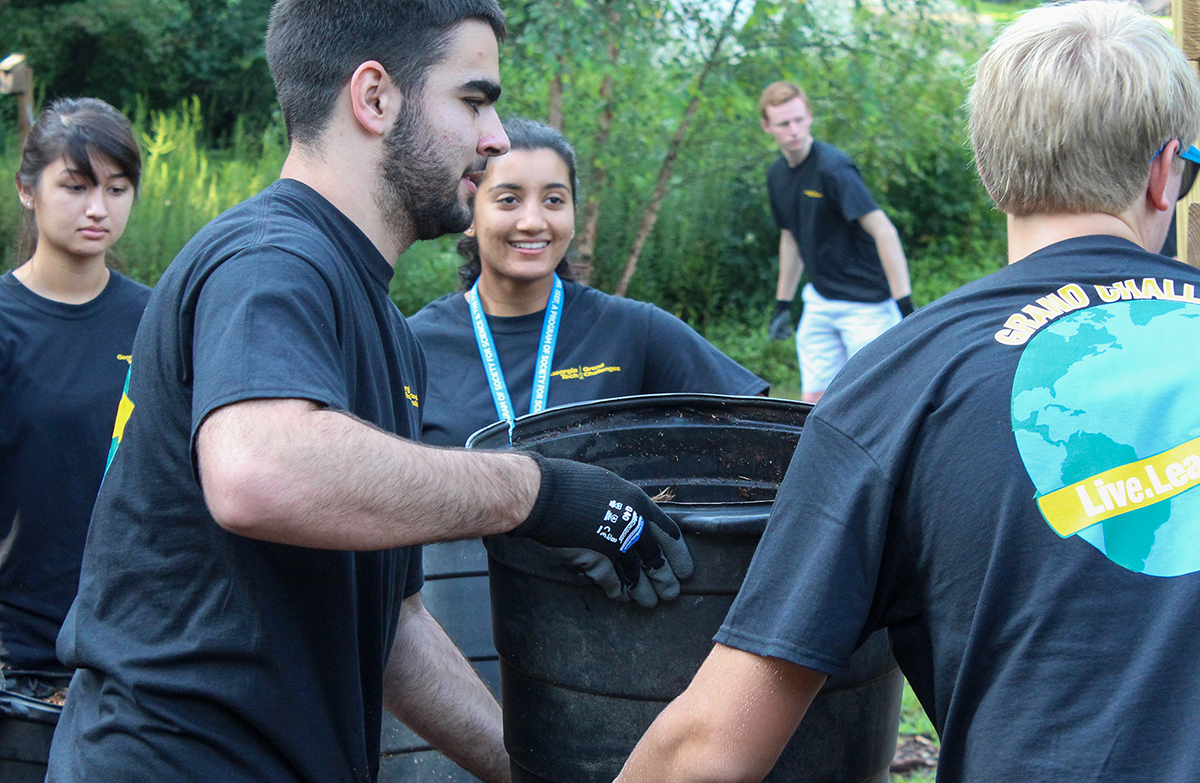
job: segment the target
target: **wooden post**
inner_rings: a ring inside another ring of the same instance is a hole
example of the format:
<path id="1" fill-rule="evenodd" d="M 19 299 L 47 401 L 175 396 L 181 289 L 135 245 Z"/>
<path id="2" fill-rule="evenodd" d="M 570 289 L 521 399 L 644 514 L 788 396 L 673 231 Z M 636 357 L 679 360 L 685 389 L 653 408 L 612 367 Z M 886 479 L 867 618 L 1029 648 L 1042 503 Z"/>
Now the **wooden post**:
<path id="1" fill-rule="evenodd" d="M 32 101 L 33 85 L 32 72 L 23 55 L 14 53 L 0 61 L 0 94 L 12 94 L 18 97 L 18 119 L 22 145 L 27 137 L 34 121 Z"/>
<path id="2" fill-rule="evenodd" d="M 1176 236 L 1177 258 L 1195 266 L 1200 266 L 1200 187 L 1193 187 L 1191 192 L 1177 203 L 1176 220 Z M 1172 18 L 1174 38 L 1194 68 L 1200 73 L 1200 0 L 1172 0 Z"/>

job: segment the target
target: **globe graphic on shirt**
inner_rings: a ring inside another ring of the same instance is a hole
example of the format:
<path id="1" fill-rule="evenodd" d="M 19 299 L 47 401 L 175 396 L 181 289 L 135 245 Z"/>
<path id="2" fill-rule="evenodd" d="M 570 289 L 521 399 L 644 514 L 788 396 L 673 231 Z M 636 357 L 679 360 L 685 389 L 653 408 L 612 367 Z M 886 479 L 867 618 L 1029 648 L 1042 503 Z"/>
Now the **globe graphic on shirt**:
<path id="1" fill-rule="evenodd" d="M 1020 456 L 1036 489 L 1039 507 L 1048 524 L 1062 537 L 1077 535 L 1122 568 L 1154 576 L 1174 576 L 1200 571 L 1200 458 L 1200 304 L 1147 299 L 1115 302 L 1067 313 L 1042 328 L 1026 344 L 1014 376 L 1011 407 L 1012 426 Z"/>

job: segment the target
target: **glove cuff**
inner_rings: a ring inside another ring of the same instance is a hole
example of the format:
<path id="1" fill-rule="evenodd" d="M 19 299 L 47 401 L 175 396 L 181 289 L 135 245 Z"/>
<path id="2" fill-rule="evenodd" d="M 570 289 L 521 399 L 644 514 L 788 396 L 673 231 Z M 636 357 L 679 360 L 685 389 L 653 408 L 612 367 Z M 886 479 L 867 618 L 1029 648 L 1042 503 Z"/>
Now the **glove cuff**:
<path id="1" fill-rule="evenodd" d="M 527 518 L 516 527 L 510 531 L 510 535 L 533 538 L 538 534 L 546 521 L 546 513 L 552 503 L 555 492 L 555 474 L 551 459 L 536 452 L 526 452 L 538 465 L 540 472 L 540 486 L 534 505 Z"/>
<path id="2" fill-rule="evenodd" d="M 781 313 L 790 312 L 792 301 L 790 300 L 782 300 L 776 299 L 773 316 L 777 316 Z"/>

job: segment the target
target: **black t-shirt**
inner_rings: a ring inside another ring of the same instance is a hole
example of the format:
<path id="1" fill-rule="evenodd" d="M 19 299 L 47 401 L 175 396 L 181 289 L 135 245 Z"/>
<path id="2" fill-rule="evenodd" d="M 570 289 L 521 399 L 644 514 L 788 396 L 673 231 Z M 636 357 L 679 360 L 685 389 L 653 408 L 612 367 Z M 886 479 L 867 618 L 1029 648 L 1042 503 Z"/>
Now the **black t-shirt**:
<path id="1" fill-rule="evenodd" d="M 767 177 L 771 208 L 776 225 L 791 232 L 797 243 L 808 279 L 821 295 L 829 299 L 860 302 L 881 302 L 892 297 L 874 239 L 857 222 L 859 218 L 878 209 L 853 162 L 833 146 L 814 140 L 806 159 L 793 169 L 781 155 L 769 169 Z"/>
<path id="2" fill-rule="evenodd" d="M 564 282 L 564 307 L 554 356 L 547 406 L 641 394 L 679 392 L 754 395 L 767 391 L 768 385 L 719 351 L 681 320 L 650 304 L 612 296 L 572 282 Z M 422 440 L 435 445 L 462 446 L 473 432 L 498 420 L 464 294 L 455 292 L 431 303 L 408 320 L 428 359 L 429 373 Z M 514 317 L 487 316 L 516 415 L 528 413 L 545 311 Z"/>
<path id="3" fill-rule="evenodd" d="M 1200 272 L 1112 237 L 1092 236 L 1061 242 L 942 298 L 881 336 L 849 361 L 809 418 L 743 588 L 716 639 L 724 644 L 832 673 L 840 670 L 858 643 L 878 627 L 888 627 L 898 661 L 942 737 L 938 780 L 1192 781 L 1200 767 L 1200 669 L 1200 419 Z"/>
<path id="4" fill-rule="evenodd" d="M 392 269 L 361 231 L 322 197 L 298 181 L 282 180 L 218 218 L 194 237 L 159 281 L 138 332 L 128 394 L 131 408 L 97 500 L 78 595 L 58 640 L 62 660 L 81 669 L 73 682 L 52 749 L 49 781 L 369 781 L 378 768 L 383 672 L 402 599 L 420 588 L 420 548 L 369 552 L 317 550 L 253 540 L 221 529 L 207 512 L 192 456 L 196 430 L 206 415 L 222 405 L 253 398 L 303 398 L 345 411 L 403 437 L 418 435 L 424 371 L 420 348 L 387 294 Z"/>
<path id="5" fill-rule="evenodd" d="M 9 668 L 57 673 L 69 672 L 55 657 L 55 639 L 75 595 L 91 509 L 103 474 L 137 326 L 151 291 L 113 271 L 105 288 L 92 301 L 75 306 L 46 299 L 25 288 L 11 272 L 0 277 L 0 450 L 0 660 Z"/>

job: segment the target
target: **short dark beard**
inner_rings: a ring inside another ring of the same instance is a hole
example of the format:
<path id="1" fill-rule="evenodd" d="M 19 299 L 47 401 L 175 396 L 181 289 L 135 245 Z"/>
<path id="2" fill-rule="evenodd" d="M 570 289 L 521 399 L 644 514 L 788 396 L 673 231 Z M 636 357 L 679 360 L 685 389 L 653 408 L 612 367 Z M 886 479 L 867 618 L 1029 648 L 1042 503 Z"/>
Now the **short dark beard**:
<path id="1" fill-rule="evenodd" d="M 392 128 L 384 139 L 384 156 L 382 164 L 382 182 L 377 202 L 389 227 L 398 234 L 409 234 L 413 240 L 431 239 L 450 233 L 459 233 L 468 228 L 472 220 L 472 207 L 459 202 L 458 188 L 462 174 L 449 171 L 439 157 L 437 145 L 425 125 L 423 114 L 415 101 L 406 101 Z"/>

